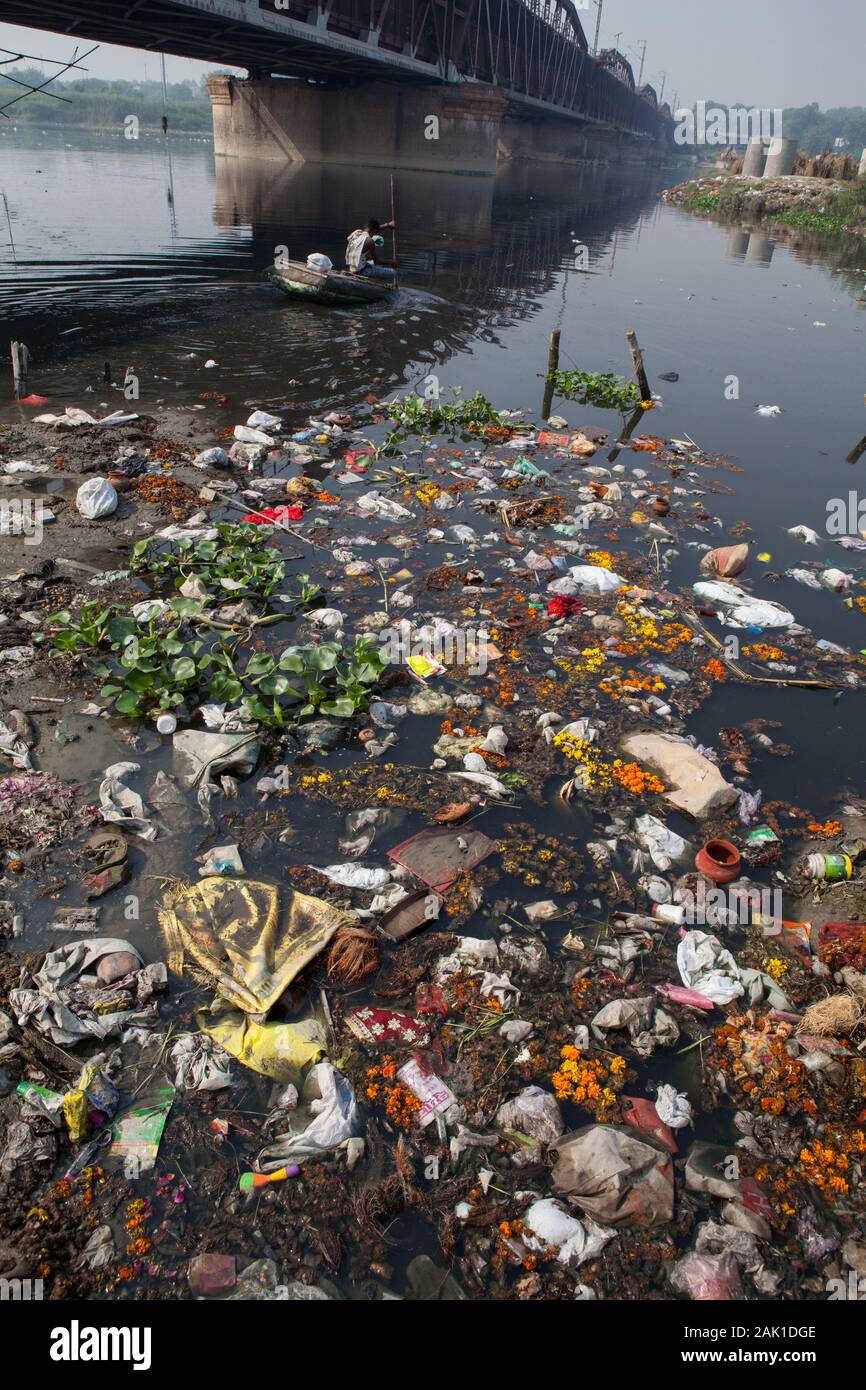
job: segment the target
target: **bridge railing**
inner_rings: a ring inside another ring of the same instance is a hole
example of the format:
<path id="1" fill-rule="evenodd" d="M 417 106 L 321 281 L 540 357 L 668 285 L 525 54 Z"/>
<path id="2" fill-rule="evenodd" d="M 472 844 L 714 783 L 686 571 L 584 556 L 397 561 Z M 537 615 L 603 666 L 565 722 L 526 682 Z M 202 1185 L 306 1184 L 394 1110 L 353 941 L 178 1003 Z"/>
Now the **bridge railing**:
<path id="1" fill-rule="evenodd" d="M 577 12 L 567 0 L 281 0 L 278 11 L 274 0 L 255 0 L 260 8 L 368 44 L 372 52 L 386 50 L 431 66 L 431 75 L 447 81 L 466 79 L 492 84 L 517 100 L 523 98 L 600 122 L 654 136 L 660 127 L 658 110 L 635 91 L 630 66 L 618 55 L 606 55 L 602 62 L 592 58 Z M 339 80 L 341 70 L 337 62 L 329 75 Z"/>
<path id="2" fill-rule="evenodd" d="M 657 112 L 634 92 L 620 77 L 619 70 L 610 71 L 592 58 L 575 12 L 558 0 L 466 0 L 472 17 L 463 30 L 462 41 L 452 58 L 460 73 L 497 86 L 508 92 L 603 122 L 654 136 L 658 128 Z"/>

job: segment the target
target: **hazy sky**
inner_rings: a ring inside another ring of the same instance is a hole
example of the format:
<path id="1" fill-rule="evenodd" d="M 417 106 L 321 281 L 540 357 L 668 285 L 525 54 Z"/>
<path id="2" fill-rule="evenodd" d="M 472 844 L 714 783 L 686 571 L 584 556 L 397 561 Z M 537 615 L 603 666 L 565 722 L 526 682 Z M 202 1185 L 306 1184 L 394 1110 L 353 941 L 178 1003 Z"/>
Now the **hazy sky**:
<path id="1" fill-rule="evenodd" d="M 613 46 L 617 31 L 623 31 L 619 45 L 639 70 L 639 40 L 648 40 L 645 76 L 659 90 L 666 70 L 665 97 L 671 101 L 677 92 L 682 105 L 701 98 L 769 107 L 799 106 L 817 100 L 822 107 L 866 104 L 863 62 L 866 49 L 866 0 L 723 0 L 603 0 L 601 46 Z M 91 76 L 158 79 L 159 55 L 105 45 L 87 62 Z M 75 44 L 72 39 L 0 23 L 0 46 L 56 58 L 69 57 Z M 196 78 L 213 66 L 168 56 L 165 62 L 169 81 Z M 596 20 L 595 0 L 575 0 L 591 44 Z"/>
<path id="2" fill-rule="evenodd" d="M 739 102 L 770 108 L 803 105 L 816 100 L 821 106 L 866 105 L 866 83 L 863 72 L 866 43 L 866 0 L 733 0 L 603 0 L 601 46 L 612 45 L 617 31 L 624 31 L 620 43 L 638 74 L 640 39 L 648 40 L 645 76 L 659 91 L 663 72 L 667 71 L 666 100 L 678 90 L 681 105 L 700 99 Z M 580 0 L 581 20 L 592 44 L 596 19 L 595 0 Z"/>

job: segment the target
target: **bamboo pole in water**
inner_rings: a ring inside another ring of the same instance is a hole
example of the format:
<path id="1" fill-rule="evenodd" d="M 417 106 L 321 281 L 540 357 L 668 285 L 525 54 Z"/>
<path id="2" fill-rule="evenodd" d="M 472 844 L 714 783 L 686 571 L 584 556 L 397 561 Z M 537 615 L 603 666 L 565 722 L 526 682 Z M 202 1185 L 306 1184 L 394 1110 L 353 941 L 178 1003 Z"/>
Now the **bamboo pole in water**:
<path id="1" fill-rule="evenodd" d="M 558 369 L 561 331 L 557 328 L 552 330 L 550 336 L 547 369 L 545 381 L 545 389 L 542 408 L 542 418 L 546 421 L 551 413 L 554 390 L 553 377 Z"/>
<path id="2" fill-rule="evenodd" d="M 652 396 L 643 362 L 643 356 L 634 330 L 629 330 L 626 335 L 631 354 L 634 372 L 641 392 L 641 400 L 650 401 Z"/>

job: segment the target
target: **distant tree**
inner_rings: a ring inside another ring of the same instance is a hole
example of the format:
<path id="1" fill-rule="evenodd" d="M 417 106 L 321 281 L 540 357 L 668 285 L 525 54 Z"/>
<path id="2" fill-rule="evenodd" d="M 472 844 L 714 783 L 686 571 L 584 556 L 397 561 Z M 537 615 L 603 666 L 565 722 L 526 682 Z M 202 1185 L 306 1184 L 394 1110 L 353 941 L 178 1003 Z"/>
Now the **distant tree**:
<path id="1" fill-rule="evenodd" d="M 796 139 L 801 149 L 808 153 L 816 154 L 826 149 L 832 148 L 837 137 L 843 137 L 855 154 L 866 146 L 866 107 L 832 108 L 823 113 L 816 102 L 800 108 L 787 108 L 783 113 L 783 127 L 785 136 Z"/>

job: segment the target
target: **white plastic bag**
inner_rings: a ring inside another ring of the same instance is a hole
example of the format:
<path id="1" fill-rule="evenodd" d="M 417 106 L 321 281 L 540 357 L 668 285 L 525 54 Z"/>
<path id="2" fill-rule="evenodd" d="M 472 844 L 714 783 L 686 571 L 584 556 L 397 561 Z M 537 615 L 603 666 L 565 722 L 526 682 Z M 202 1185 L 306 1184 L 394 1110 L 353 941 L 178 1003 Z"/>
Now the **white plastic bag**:
<path id="1" fill-rule="evenodd" d="M 205 1034 L 183 1034 L 172 1049 L 170 1055 L 175 1067 L 175 1085 L 178 1089 L 205 1091 L 219 1090 L 233 1085 L 232 1059 L 219 1044 Z"/>
<path id="2" fill-rule="evenodd" d="M 147 809 L 141 796 L 125 785 L 124 779 L 140 770 L 140 765 L 132 762 L 121 762 L 111 765 L 104 770 L 99 792 L 101 817 L 106 822 L 118 825 L 140 838 L 150 842 L 157 838 L 157 828 L 147 816 Z"/>
<path id="3" fill-rule="evenodd" d="M 306 264 L 310 269 L 322 272 L 330 272 L 333 268 L 333 264 L 329 257 L 322 253 L 310 253 L 307 258 Z"/>
<path id="4" fill-rule="evenodd" d="M 663 1084 L 658 1087 L 655 1108 L 660 1120 L 674 1130 L 684 1128 L 691 1123 L 693 1112 L 686 1093 L 678 1093 L 673 1085 Z"/>
<path id="5" fill-rule="evenodd" d="M 88 520 L 93 520 L 114 513 L 118 504 L 118 496 L 113 486 L 106 478 L 96 476 L 89 479 L 79 487 L 76 497 L 76 505 L 80 514 Z"/>
<path id="6" fill-rule="evenodd" d="M 390 882 L 390 871 L 380 868 L 371 868 L 355 864 L 336 864 L 323 867 L 310 865 L 311 868 L 339 886 L 363 890 L 380 889 Z"/>
<path id="7" fill-rule="evenodd" d="M 681 979 L 684 985 L 720 1005 L 725 1005 L 744 994 L 737 963 L 731 953 L 712 935 L 698 931 L 687 931 L 677 946 L 677 963 Z"/>
<path id="8" fill-rule="evenodd" d="M 327 1061 L 312 1066 L 303 1083 L 303 1106 L 288 1117 L 289 1129 L 260 1151 L 255 1166 L 261 1172 L 272 1172 L 288 1163 L 307 1161 L 321 1156 L 362 1132 L 362 1125 L 351 1083 Z"/>
<path id="9" fill-rule="evenodd" d="M 577 1265 L 597 1255 L 614 1236 L 614 1231 L 603 1228 L 590 1219 L 581 1221 L 571 1215 L 554 1199 L 542 1199 L 533 1203 L 524 1216 L 524 1243 L 530 1251 L 547 1253 L 557 1249 L 556 1260 L 565 1265 Z"/>
<path id="10" fill-rule="evenodd" d="M 698 582 L 692 587 L 698 597 L 724 611 L 728 625 L 754 626 L 762 628 L 788 627 L 794 622 L 794 616 L 790 611 L 770 600 L 759 600 L 734 584 L 721 581 Z"/>
<path id="11" fill-rule="evenodd" d="M 580 565 L 569 568 L 568 575 L 583 593 L 605 594 L 627 587 L 628 581 L 622 578 L 612 571 L 599 566 L 591 565 Z"/>
<path id="12" fill-rule="evenodd" d="M 687 842 L 654 816 L 647 814 L 636 819 L 635 826 L 640 842 L 649 852 L 655 867 L 666 873 L 673 864 L 680 863 L 687 851 Z"/>

